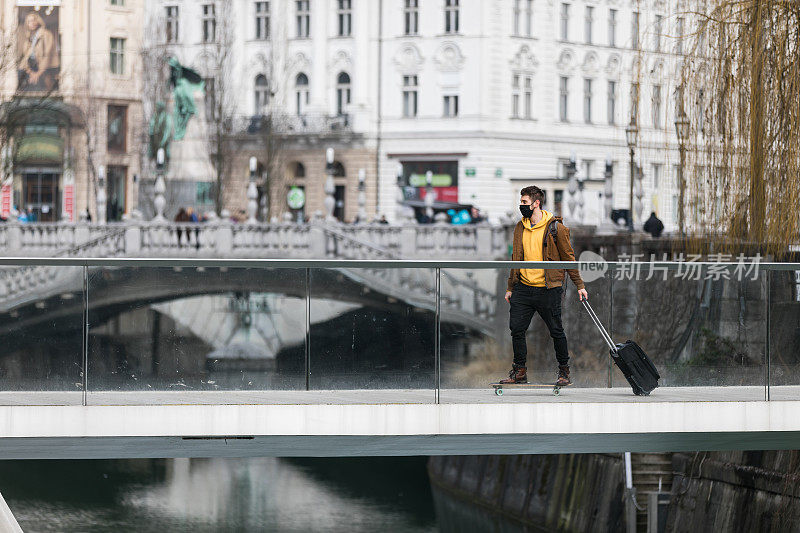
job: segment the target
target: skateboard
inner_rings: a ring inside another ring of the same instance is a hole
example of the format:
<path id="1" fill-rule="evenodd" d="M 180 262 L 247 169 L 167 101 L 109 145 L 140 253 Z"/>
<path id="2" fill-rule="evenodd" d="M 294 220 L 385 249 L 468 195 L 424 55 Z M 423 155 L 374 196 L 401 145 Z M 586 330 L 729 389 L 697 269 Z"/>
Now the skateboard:
<path id="1" fill-rule="evenodd" d="M 556 385 L 555 383 L 526 383 L 512 384 L 490 383 L 490 384 L 494 389 L 495 394 L 502 397 L 504 388 L 552 388 L 552 395 L 560 395 L 560 390 L 563 386 Z M 571 385 L 564 385 L 569 386 Z"/>

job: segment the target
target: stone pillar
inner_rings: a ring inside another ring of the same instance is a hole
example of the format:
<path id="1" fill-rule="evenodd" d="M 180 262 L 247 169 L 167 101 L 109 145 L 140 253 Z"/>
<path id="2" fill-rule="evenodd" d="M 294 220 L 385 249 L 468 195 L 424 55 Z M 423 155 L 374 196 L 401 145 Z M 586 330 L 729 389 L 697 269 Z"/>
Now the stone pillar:
<path id="1" fill-rule="evenodd" d="M 135 256 L 139 254 L 141 249 L 141 229 L 138 222 L 133 221 L 128 223 L 125 229 L 125 254 L 128 256 Z"/>

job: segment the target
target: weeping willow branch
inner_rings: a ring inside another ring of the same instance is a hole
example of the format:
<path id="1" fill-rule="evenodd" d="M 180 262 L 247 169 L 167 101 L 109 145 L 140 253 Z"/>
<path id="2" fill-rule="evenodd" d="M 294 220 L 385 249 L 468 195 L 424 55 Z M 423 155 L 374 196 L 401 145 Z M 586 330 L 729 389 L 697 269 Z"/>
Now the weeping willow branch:
<path id="1" fill-rule="evenodd" d="M 716 250 L 735 253 L 747 245 L 757 244 L 762 251 L 780 257 L 788 251 L 789 245 L 800 243 L 800 54 L 800 2 L 780 0 L 695 0 L 691 8 L 696 24 L 691 50 L 682 65 L 679 107 L 690 119 L 691 128 L 686 161 L 687 191 L 686 198 L 687 224 L 696 239 L 711 243 Z"/>

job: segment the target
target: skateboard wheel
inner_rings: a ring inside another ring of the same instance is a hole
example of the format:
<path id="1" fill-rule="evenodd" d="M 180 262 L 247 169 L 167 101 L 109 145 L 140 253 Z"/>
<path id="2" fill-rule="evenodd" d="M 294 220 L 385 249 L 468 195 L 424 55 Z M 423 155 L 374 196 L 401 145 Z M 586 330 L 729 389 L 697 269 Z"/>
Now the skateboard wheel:
<path id="1" fill-rule="evenodd" d="M 555 395 L 559 395 L 560 393 L 560 389 L 558 388 L 554 388 L 553 390 L 553 394 Z"/>
<path id="2" fill-rule="evenodd" d="M 498 396 L 502 396 L 503 395 L 503 391 L 502 388 L 496 388 L 495 390 L 495 394 Z"/>

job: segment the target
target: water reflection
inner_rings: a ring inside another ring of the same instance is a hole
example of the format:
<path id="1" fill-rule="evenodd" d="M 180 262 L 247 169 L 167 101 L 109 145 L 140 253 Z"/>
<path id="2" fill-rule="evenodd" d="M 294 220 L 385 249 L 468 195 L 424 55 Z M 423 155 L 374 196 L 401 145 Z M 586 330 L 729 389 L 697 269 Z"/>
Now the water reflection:
<path id="1" fill-rule="evenodd" d="M 437 529 L 424 458 L 315 459 L 289 460 L 270 458 L 246 459 L 194 459 L 103 461 L 0 461 L 0 489 L 24 531 L 92 532 L 131 531 L 143 532 L 190 531 L 195 533 L 225 531 L 394 531 L 427 532 Z"/>

